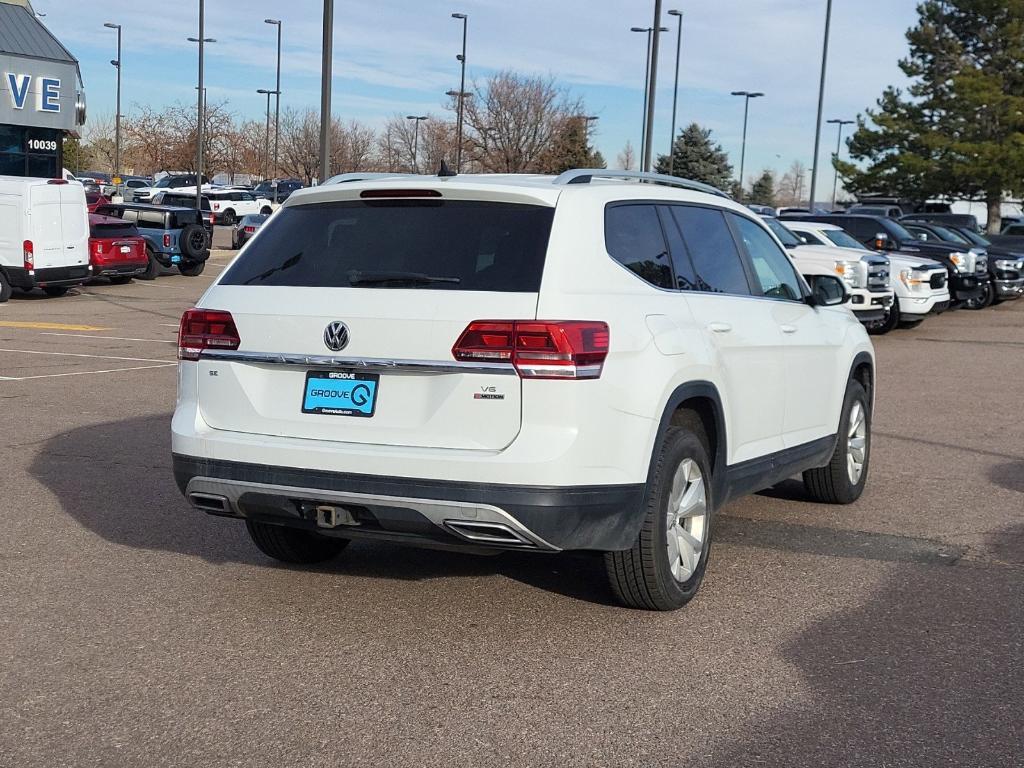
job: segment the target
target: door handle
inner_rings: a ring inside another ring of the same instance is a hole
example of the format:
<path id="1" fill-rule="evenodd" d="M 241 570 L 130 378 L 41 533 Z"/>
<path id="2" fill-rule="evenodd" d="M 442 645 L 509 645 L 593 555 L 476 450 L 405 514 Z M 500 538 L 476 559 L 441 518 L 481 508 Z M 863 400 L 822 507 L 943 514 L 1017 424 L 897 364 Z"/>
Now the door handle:
<path id="1" fill-rule="evenodd" d="M 797 332 L 797 327 L 792 325 L 786 324 L 779 326 L 783 333 L 791 334 Z"/>
<path id="2" fill-rule="evenodd" d="M 723 322 L 716 322 L 718 321 L 709 323 L 708 328 L 712 331 L 716 333 L 724 333 L 731 332 L 732 328 L 730 324 Z"/>

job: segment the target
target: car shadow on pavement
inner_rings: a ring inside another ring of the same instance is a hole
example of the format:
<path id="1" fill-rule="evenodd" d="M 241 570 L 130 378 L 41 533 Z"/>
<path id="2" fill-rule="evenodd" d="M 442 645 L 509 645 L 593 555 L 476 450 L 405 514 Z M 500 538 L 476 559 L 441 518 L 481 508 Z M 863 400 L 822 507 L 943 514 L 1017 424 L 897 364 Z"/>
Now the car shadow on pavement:
<path id="1" fill-rule="evenodd" d="M 1024 766 L 1024 599 L 1024 553 L 1018 548 L 1016 561 L 998 564 L 965 562 L 952 568 L 904 563 L 885 570 L 877 588 L 869 588 L 857 605 L 844 601 L 837 610 L 808 626 L 780 649 L 781 658 L 797 670 L 801 684 L 795 696 L 792 691 L 766 697 L 762 709 L 747 707 L 737 738 L 723 738 L 688 762 L 698 766 L 835 766 L 873 768 L 880 766 Z M 1024 524 L 991 535 L 988 547 L 995 551 L 1024 541 Z M 830 604 L 829 589 L 822 589 L 822 605 Z"/>
<path id="2" fill-rule="evenodd" d="M 29 469 L 32 476 L 59 499 L 62 509 L 84 527 L 111 543 L 135 548 L 173 552 L 201 558 L 212 563 L 245 563 L 266 567 L 298 568 L 294 566 L 280 566 L 260 553 L 250 541 L 242 521 L 208 516 L 192 509 L 180 493 L 173 478 L 169 440 L 170 413 L 72 429 L 49 439 L 39 450 Z M 548 591 L 599 604 L 612 604 L 613 598 L 607 586 L 601 558 L 586 552 L 551 555 L 508 552 L 491 556 L 414 548 L 375 542 L 355 542 L 338 560 L 308 570 L 385 579 L 415 581 L 446 577 L 500 575 Z"/>

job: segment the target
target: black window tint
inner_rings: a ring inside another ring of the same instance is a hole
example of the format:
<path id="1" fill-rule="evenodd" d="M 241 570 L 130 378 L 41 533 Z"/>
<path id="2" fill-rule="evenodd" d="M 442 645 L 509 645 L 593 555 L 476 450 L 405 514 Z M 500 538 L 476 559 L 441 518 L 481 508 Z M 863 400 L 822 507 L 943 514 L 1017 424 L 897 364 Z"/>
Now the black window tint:
<path id="1" fill-rule="evenodd" d="M 674 287 L 669 255 L 655 206 L 648 204 L 612 205 L 605 210 L 605 230 L 606 248 L 611 256 L 647 282 L 660 287 L 670 289 Z"/>
<path id="2" fill-rule="evenodd" d="M 802 290 L 795 270 L 788 258 L 766 231 L 755 222 L 745 217 L 729 213 L 746 249 L 762 292 L 766 297 L 798 301 L 802 295 Z"/>
<path id="3" fill-rule="evenodd" d="M 553 214 L 552 207 L 476 201 L 430 200 L 373 200 L 307 204 L 282 209 L 261 229 L 261 234 L 225 274 L 222 284 L 321 287 L 402 288 L 509 292 L 535 292 L 539 289 Z"/>
<path id="4" fill-rule="evenodd" d="M 835 222 L 848 231 L 861 242 L 865 243 L 874 239 L 875 234 L 880 230 L 874 221 L 869 219 L 862 219 L 850 218 Z"/>
<path id="5" fill-rule="evenodd" d="M 698 278 L 701 290 L 743 295 L 751 293 L 739 252 L 722 212 L 714 209 L 691 206 L 672 206 L 672 213 L 681 231 Z"/>
<path id="6" fill-rule="evenodd" d="M 669 206 L 660 206 L 659 211 L 664 232 L 671 252 L 676 280 L 676 287 L 680 290 L 686 290 L 693 291 L 701 289 L 697 275 L 681 235 L 673 217 Z"/>

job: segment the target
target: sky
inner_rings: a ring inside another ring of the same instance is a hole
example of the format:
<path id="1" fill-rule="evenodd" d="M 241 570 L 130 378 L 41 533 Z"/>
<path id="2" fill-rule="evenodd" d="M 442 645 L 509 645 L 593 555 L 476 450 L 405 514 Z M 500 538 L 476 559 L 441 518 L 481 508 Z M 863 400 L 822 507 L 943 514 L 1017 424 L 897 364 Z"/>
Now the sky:
<path id="1" fill-rule="evenodd" d="M 378 127 L 394 114 L 444 113 L 445 91 L 458 88 L 461 23 L 449 16 L 456 11 L 468 14 L 467 80 L 482 79 L 505 68 L 532 75 L 550 75 L 585 101 L 587 114 L 599 116 L 592 139 L 611 167 L 628 139 L 639 150 L 647 35 L 629 32 L 630 26 L 652 26 L 654 0 L 335 0 L 332 94 L 334 113 Z M 743 99 L 729 95 L 733 90 L 763 91 L 766 97 L 751 100 L 745 170 L 747 178 L 767 167 L 783 173 L 795 159 L 811 167 L 826 0 L 664 0 L 663 8 L 683 11 L 678 126 L 694 121 L 711 129 L 738 171 L 742 135 Z M 185 40 L 198 35 L 198 0 L 103 0 L 33 0 L 33 7 L 53 33 L 80 61 L 91 115 L 114 113 L 116 33 L 102 25 L 109 21 L 123 26 L 123 112 L 136 104 L 163 105 L 194 100 L 197 66 L 196 45 Z M 208 100 L 227 99 L 236 114 L 262 120 L 266 102 L 255 90 L 275 86 L 276 32 L 264 18 L 283 20 L 282 108 L 319 107 L 322 0 L 206 0 L 206 35 L 218 41 L 205 47 Z M 906 83 L 896 63 L 907 53 L 905 31 L 914 24 L 916 0 L 834 0 L 823 118 L 852 119 L 872 105 L 887 85 Z M 654 149 L 666 153 L 670 140 L 677 18 L 666 16 L 657 76 Z M 835 126 L 823 125 L 821 163 L 825 168 L 836 141 Z M 830 182 L 830 171 L 822 169 L 819 186 Z"/>

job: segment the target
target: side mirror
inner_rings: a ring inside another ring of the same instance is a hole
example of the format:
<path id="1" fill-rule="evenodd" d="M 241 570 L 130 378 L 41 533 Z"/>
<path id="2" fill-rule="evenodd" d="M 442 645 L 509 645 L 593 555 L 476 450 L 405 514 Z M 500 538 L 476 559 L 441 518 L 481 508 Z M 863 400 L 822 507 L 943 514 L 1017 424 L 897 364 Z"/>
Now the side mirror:
<path id="1" fill-rule="evenodd" d="M 874 248 L 877 250 L 886 250 L 889 239 L 888 235 L 884 232 L 878 232 L 874 237 Z"/>
<path id="2" fill-rule="evenodd" d="M 918 234 L 917 239 L 921 240 L 922 241 L 927 241 L 928 237 L 927 233 L 921 232 L 923 233 Z"/>
<path id="3" fill-rule="evenodd" d="M 830 275 L 806 275 L 805 277 L 811 289 L 811 295 L 807 301 L 813 306 L 836 306 L 846 303 L 849 299 L 845 284 L 840 278 Z"/>

